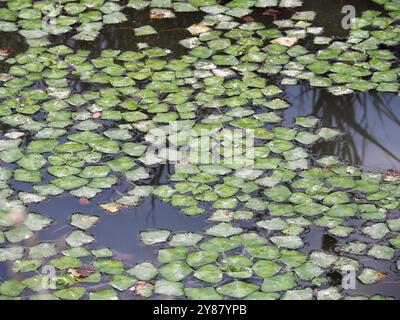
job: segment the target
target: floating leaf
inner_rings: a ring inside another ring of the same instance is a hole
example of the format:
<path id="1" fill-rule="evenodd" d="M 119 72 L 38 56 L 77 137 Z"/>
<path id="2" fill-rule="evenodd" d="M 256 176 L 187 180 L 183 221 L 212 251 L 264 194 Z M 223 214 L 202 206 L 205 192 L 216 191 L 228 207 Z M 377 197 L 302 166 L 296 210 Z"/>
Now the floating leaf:
<path id="1" fill-rule="evenodd" d="M 79 246 L 93 242 L 95 240 L 94 237 L 82 231 L 79 230 L 71 232 L 65 239 L 67 243 L 67 244 L 71 246 L 72 247 L 79 247 Z"/>
<path id="2" fill-rule="evenodd" d="M 167 241 L 169 237 L 171 232 L 167 230 L 154 230 L 150 231 L 142 231 L 140 234 L 141 241 L 146 245 L 151 245 L 159 243 L 166 242 Z"/>
<path id="3" fill-rule="evenodd" d="M 241 281 L 235 281 L 228 283 L 217 288 L 217 292 L 223 295 L 241 299 L 247 296 L 253 292 L 259 289 L 259 286 L 249 283 Z"/>
<path id="4" fill-rule="evenodd" d="M 54 292 L 54 295 L 59 298 L 66 300 L 79 300 L 84 294 L 86 290 L 82 287 L 72 287 L 70 288 L 62 289 Z"/>
<path id="5" fill-rule="evenodd" d="M 304 246 L 303 242 L 300 237 L 296 236 L 275 236 L 270 238 L 272 242 L 276 244 L 279 247 L 283 247 L 291 249 L 296 249 L 301 247 Z"/>
<path id="6" fill-rule="evenodd" d="M 172 262 L 166 265 L 159 269 L 160 274 L 166 279 L 170 281 L 180 281 L 187 277 L 193 271 L 187 264 L 183 262 L 178 261 L 176 262 Z"/>
<path id="7" fill-rule="evenodd" d="M 96 216 L 92 216 L 81 214 L 73 214 L 71 217 L 70 224 L 78 228 L 86 230 L 87 229 L 88 229 L 94 225 L 98 222 L 100 218 Z"/>
<path id="8" fill-rule="evenodd" d="M 120 204 L 112 202 L 113 203 L 107 203 L 98 205 L 103 209 L 106 210 L 106 211 L 114 214 L 119 212 L 122 209 L 127 208 L 127 206 Z"/>
<path id="9" fill-rule="evenodd" d="M 240 234 L 243 230 L 242 228 L 234 226 L 230 224 L 226 223 L 221 223 L 217 225 L 212 227 L 211 227 L 206 230 L 206 234 L 211 235 L 217 237 L 228 237 L 233 235 Z"/>
<path id="10" fill-rule="evenodd" d="M 205 287 L 203 288 L 185 288 L 185 295 L 191 300 L 219 300 L 223 297 L 219 294 L 217 292 L 214 288 L 210 287 Z"/>
<path id="11" fill-rule="evenodd" d="M 152 26 L 148 25 L 144 26 L 142 26 L 134 29 L 136 37 L 137 36 L 143 36 L 150 35 L 158 33 L 157 32 Z"/>
<path id="12" fill-rule="evenodd" d="M 154 293 L 170 296 L 180 296 L 184 295 L 184 285 L 179 282 L 170 281 L 161 279 L 156 281 L 154 287 Z"/>
<path id="13" fill-rule="evenodd" d="M 201 234 L 191 233 L 180 233 L 172 236 L 171 240 L 169 242 L 170 245 L 174 247 L 185 246 L 192 246 L 196 245 L 199 241 L 201 241 L 203 237 Z"/>
<path id="14" fill-rule="evenodd" d="M 93 262 L 94 269 L 95 267 L 99 272 L 113 275 L 122 273 L 124 270 L 124 265 L 122 261 L 118 260 L 97 260 Z"/>
<path id="15" fill-rule="evenodd" d="M 290 47 L 294 45 L 298 42 L 298 38 L 294 37 L 279 37 L 281 38 L 277 38 L 271 41 L 272 43 L 276 43 L 287 47 Z"/>
<path id="16" fill-rule="evenodd" d="M 265 278 L 261 289 L 264 292 L 274 292 L 287 290 L 291 289 L 296 286 L 295 278 L 293 274 L 294 273 L 285 273 L 287 274 L 280 275 L 276 275 L 270 278 Z"/>
<path id="17" fill-rule="evenodd" d="M 387 275 L 386 274 L 382 272 L 377 272 L 379 271 L 369 268 L 365 268 L 358 277 L 358 278 L 362 283 L 367 284 L 371 284 L 382 280 L 386 278 Z"/>
<path id="18" fill-rule="evenodd" d="M 187 28 L 189 32 L 193 35 L 198 35 L 209 31 L 210 29 L 209 27 L 201 23 L 197 23 L 199 24 L 194 24 Z"/>
<path id="19" fill-rule="evenodd" d="M 127 271 L 130 275 L 134 276 L 140 280 L 150 280 L 154 278 L 157 275 L 158 271 L 156 267 L 152 264 L 147 262 L 145 262 L 138 264 L 132 268 Z"/>

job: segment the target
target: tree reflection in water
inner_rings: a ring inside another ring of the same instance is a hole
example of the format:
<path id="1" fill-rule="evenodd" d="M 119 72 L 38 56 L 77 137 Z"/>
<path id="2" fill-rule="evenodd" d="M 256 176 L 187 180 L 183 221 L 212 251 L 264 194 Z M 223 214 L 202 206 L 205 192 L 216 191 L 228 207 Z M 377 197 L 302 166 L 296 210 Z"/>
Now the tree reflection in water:
<path id="1" fill-rule="evenodd" d="M 400 148 L 396 140 L 396 136 L 400 123 L 400 111 L 398 107 L 400 103 L 400 98 L 394 94 L 371 92 L 359 92 L 348 95 L 334 96 L 324 88 L 318 89 L 312 89 L 305 85 L 287 88 L 289 101 L 294 105 L 287 113 L 291 119 L 297 115 L 311 114 L 321 119 L 322 125 L 326 127 L 334 127 L 345 133 L 343 137 L 335 141 L 314 145 L 315 156 L 330 155 L 335 155 L 340 158 L 355 164 L 359 164 L 372 169 L 383 170 L 391 168 L 400 168 Z"/>

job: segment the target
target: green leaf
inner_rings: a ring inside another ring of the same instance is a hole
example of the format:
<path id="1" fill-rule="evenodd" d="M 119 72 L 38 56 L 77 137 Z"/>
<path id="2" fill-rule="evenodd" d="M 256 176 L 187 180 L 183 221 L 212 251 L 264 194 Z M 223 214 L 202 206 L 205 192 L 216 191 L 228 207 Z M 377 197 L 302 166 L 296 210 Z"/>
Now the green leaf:
<path id="1" fill-rule="evenodd" d="M 188 254 L 187 258 L 187 262 L 190 266 L 195 267 L 199 267 L 216 261 L 218 257 L 218 253 L 213 251 L 195 251 L 197 252 L 192 252 Z"/>
<path id="2" fill-rule="evenodd" d="M 138 36 L 143 36 L 150 35 L 158 33 L 157 32 L 152 26 L 148 25 L 140 27 L 134 29 L 135 35 Z"/>
<path id="3" fill-rule="evenodd" d="M 65 176 L 67 177 L 52 179 L 51 183 L 60 188 L 66 190 L 70 190 L 79 188 L 89 183 L 86 179 L 84 179 L 74 176 Z"/>
<path id="4" fill-rule="evenodd" d="M 141 241 L 146 245 L 153 245 L 159 243 L 166 242 L 168 239 L 171 233 L 169 230 L 153 230 L 151 231 L 142 231 L 140 234 Z"/>
<path id="5" fill-rule="evenodd" d="M 175 247 L 177 248 L 159 249 L 157 257 L 159 262 L 162 263 L 169 263 L 183 260 L 187 260 L 186 259 L 188 252 L 188 251 L 186 247 Z"/>
<path id="6" fill-rule="evenodd" d="M 166 279 L 170 281 L 180 281 L 187 277 L 190 273 L 191 274 L 193 270 L 184 262 L 180 261 L 175 261 L 177 262 L 172 262 L 166 265 L 159 269 L 160 274 Z"/>
<path id="7" fill-rule="evenodd" d="M 95 216 L 91 216 L 83 214 L 73 214 L 71 217 L 70 223 L 71 225 L 84 230 L 88 229 L 97 223 L 100 219 L 99 217 Z"/>
<path id="8" fill-rule="evenodd" d="M 89 300 L 118 300 L 118 296 L 116 292 L 112 289 L 103 289 L 105 290 L 101 290 L 92 292 L 89 293 Z"/>
<path id="9" fill-rule="evenodd" d="M 55 296 L 64 300 L 79 300 L 84 294 L 86 290 L 85 288 L 81 287 L 70 287 L 72 288 L 68 288 L 56 291 L 54 293 Z"/>
<path id="10" fill-rule="evenodd" d="M 252 268 L 255 273 L 259 276 L 263 278 L 269 278 L 273 276 L 281 270 L 281 266 L 273 262 L 269 261 L 261 260 L 257 260 L 254 264 Z"/>
<path id="11" fill-rule="evenodd" d="M 216 265 L 212 264 L 208 264 L 197 269 L 194 273 L 194 277 L 195 277 L 200 280 L 207 282 L 214 283 L 220 282 L 222 280 L 223 274 L 219 268 Z"/>
<path id="12" fill-rule="evenodd" d="M 23 225 L 18 225 L 7 231 L 5 232 L 5 236 L 9 242 L 13 243 L 18 242 L 29 239 L 30 238 L 34 235 L 33 233 L 27 226 Z"/>
<path id="13" fill-rule="evenodd" d="M 5 295 L 11 297 L 15 297 L 19 295 L 24 291 L 25 287 L 22 283 L 16 280 L 8 280 L 0 284 L 0 294 Z"/>
<path id="14" fill-rule="evenodd" d="M 205 230 L 206 234 L 217 237 L 228 237 L 234 235 L 240 234 L 243 230 L 242 228 L 234 226 L 234 225 L 227 223 L 221 223 L 207 229 Z"/>
<path id="15" fill-rule="evenodd" d="M 291 249 L 296 249 L 301 247 L 304 246 L 303 242 L 301 238 L 297 236 L 274 236 L 270 238 L 271 241 L 279 247 L 283 247 Z"/>
<path id="16" fill-rule="evenodd" d="M 51 140 L 39 140 L 33 141 L 29 144 L 27 148 L 27 152 L 32 153 L 43 153 L 50 152 L 58 145 L 58 141 L 57 140 L 53 140 L 49 139 Z"/>
<path id="17" fill-rule="evenodd" d="M 122 261 L 118 260 L 97 260 L 93 262 L 93 265 L 99 272 L 113 275 L 122 273 L 124 270 L 124 265 Z"/>
<path id="18" fill-rule="evenodd" d="M 214 288 L 210 287 L 204 287 L 202 288 L 185 288 L 185 295 L 191 300 L 219 300 L 223 297 L 219 294 L 217 292 Z"/>
<path id="19" fill-rule="evenodd" d="M 217 292 L 223 295 L 225 295 L 231 297 L 240 299 L 244 298 L 253 292 L 258 290 L 260 288 L 257 285 L 241 281 L 235 281 L 228 283 L 217 288 Z"/>
<path id="20" fill-rule="evenodd" d="M 145 280 L 145 281 L 153 279 L 156 276 L 158 272 L 157 268 L 152 264 L 148 262 L 144 262 L 139 264 L 138 264 L 132 268 L 127 271 L 127 273 L 139 279 L 140 280 Z"/>
<path id="21" fill-rule="evenodd" d="M 158 294 L 169 296 L 183 296 L 184 294 L 184 287 L 181 283 L 162 279 L 156 281 L 154 287 L 154 292 Z"/>
<path id="22" fill-rule="evenodd" d="M 173 235 L 170 241 L 169 240 L 169 245 L 174 247 L 187 246 L 192 246 L 196 245 L 199 241 L 201 241 L 203 237 L 201 234 L 193 233 L 180 233 Z"/>
<path id="23" fill-rule="evenodd" d="M 82 266 L 83 264 L 78 258 L 70 256 L 65 256 L 60 258 L 54 259 L 49 262 L 50 264 L 58 269 L 63 270 L 70 268 L 77 268 Z"/>
<path id="24" fill-rule="evenodd" d="M 117 274 L 112 277 L 110 282 L 109 283 L 111 286 L 120 291 L 122 291 L 126 290 L 131 287 L 137 281 L 135 278 L 124 275 Z"/>
<path id="25" fill-rule="evenodd" d="M 66 243 L 72 247 L 78 247 L 92 242 L 95 240 L 94 237 L 82 231 L 78 230 L 70 233 L 66 238 Z"/>
<path id="26" fill-rule="evenodd" d="M 291 289 L 296 286 L 295 278 L 293 273 L 288 273 L 280 275 L 276 275 L 270 278 L 265 278 L 261 289 L 264 292 L 270 292 L 285 291 Z"/>
<path id="27" fill-rule="evenodd" d="M 39 231 L 49 226 L 53 221 L 53 220 L 49 218 L 39 214 L 33 213 L 29 213 L 26 218 L 24 222 L 24 223 L 30 230 L 35 231 Z"/>

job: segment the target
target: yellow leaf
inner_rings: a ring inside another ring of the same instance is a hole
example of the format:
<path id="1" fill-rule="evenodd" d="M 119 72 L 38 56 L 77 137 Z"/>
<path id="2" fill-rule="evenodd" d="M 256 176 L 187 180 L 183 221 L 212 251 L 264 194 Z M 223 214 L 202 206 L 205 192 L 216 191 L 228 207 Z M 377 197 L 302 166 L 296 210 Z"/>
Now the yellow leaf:
<path id="1" fill-rule="evenodd" d="M 378 281 L 385 279 L 387 275 L 386 273 L 375 271 L 374 274 L 374 280 L 375 278 L 377 282 Z"/>
<path id="2" fill-rule="evenodd" d="M 113 203 L 100 204 L 100 207 L 108 212 L 115 214 L 116 213 L 122 209 L 125 208 L 127 208 L 127 206 L 126 206 L 112 202 Z"/>

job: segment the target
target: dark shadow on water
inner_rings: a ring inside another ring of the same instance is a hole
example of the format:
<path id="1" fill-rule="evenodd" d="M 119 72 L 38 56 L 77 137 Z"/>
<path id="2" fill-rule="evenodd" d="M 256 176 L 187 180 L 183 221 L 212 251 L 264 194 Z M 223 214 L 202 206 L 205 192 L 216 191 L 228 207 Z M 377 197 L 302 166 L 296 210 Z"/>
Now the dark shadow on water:
<path id="1" fill-rule="evenodd" d="M 358 164 L 371 170 L 384 171 L 391 168 L 396 169 L 400 168 L 400 145 L 398 144 L 397 133 L 400 128 L 400 97 L 390 93 L 364 92 L 357 92 L 349 95 L 333 96 L 325 88 L 311 88 L 306 85 L 286 87 L 287 97 L 292 106 L 285 112 L 284 117 L 286 124 L 291 124 L 296 116 L 313 115 L 321 119 L 321 125 L 325 127 L 336 128 L 346 134 L 331 142 L 320 143 L 314 146 L 313 151 L 317 156 L 330 155 L 335 155 L 339 158 L 354 164 Z"/>
<path id="2" fill-rule="evenodd" d="M 345 133 L 343 137 L 332 142 L 315 145 L 314 151 L 317 156 L 333 154 L 346 161 L 379 171 L 400 167 L 400 148 L 397 137 L 400 121 L 400 97 L 391 94 L 369 93 L 355 93 L 351 95 L 337 97 L 333 96 L 324 89 L 311 88 L 305 85 L 286 87 L 287 98 L 292 105 L 284 114 L 284 125 L 292 125 L 295 117 L 301 115 L 313 115 L 321 119 L 322 126 L 337 128 Z M 144 260 L 156 261 L 155 252 L 161 246 L 145 246 L 140 243 L 138 236 L 140 231 L 148 229 L 168 229 L 173 231 L 200 232 L 208 225 L 204 216 L 190 217 L 180 213 L 178 209 L 162 202 L 156 198 L 149 197 L 137 206 L 121 210 L 118 214 L 112 215 L 101 209 L 97 203 L 115 201 L 117 192 L 124 192 L 129 186 L 119 185 L 113 189 L 107 190 L 91 201 L 89 205 L 82 206 L 77 199 L 71 196 L 54 197 L 41 203 L 28 206 L 31 212 L 36 212 L 53 218 L 56 222 L 47 229 L 22 244 L 29 247 L 44 241 L 55 241 L 60 249 L 65 247 L 65 236 L 74 229 L 68 224 L 70 215 L 77 212 L 99 216 L 102 220 L 87 232 L 95 235 L 96 241 L 88 246 L 89 248 L 110 247 L 114 252 L 115 258 L 124 260 L 128 266 Z M 123 11 L 128 16 L 128 21 L 117 25 L 109 25 L 104 27 L 99 37 L 93 42 L 76 41 L 72 39 L 72 33 L 48 38 L 55 44 L 65 44 L 75 49 L 89 49 L 95 57 L 104 49 L 137 50 L 138 42 L 145 42 L 150 45 L 171 49 L 174 57 L 180 57 L 185 51 L 178 41 L 191 36 L 186 28 L 202 19 L 205 13 L 177 13 L 177 19 L 153 20 L 149 18 L 149 10 L 137 11 L 128 8 Z M 302 10 L 315 10 L 318 14 L 314 25 L 325 27 L 325 35 L 345 36 L 348 31 L 341 28 L 342 10 L 343 5 L 352 4 L 356 6 L 358 16 L 363 10 L 381 8 L 371 1 L 359 0 L 306 0 Z M 357 290 L 346 290 L 350 294 L 372 294 L 381 293 L 400 298 L 398 276 L 393 268 L 393 263 L 381 262 L 370 259 L 364 264 L 390 274 L 383 283 L 365 286 L 357 282 Z M 344 240 L 337 240 L 325 232 L 324 228 L 313 227 L 304 239 L 307 244 L 305 251 L 320 250 L 335 253 L 339 244 L 343 244 Z M 23 38 L 17 33 L 0 33 L 0 47 L 10 48 L 16 53 L 24 52 L 28 48 Z M 166 184 L 169 166 L 161 166 L 152 170 L 152 178 L 147 183 L 153 185 Z M 157 35 L 142 37 L 135 37 L 133 28 L 150 24 L 158 31 Z M 253 12 L 252 17 L 268 26 L 272 25 L 273 18 L 263 15 L 261 9 Z M 15 277 L 10 271 L 10 264 L 0 263 L 0 280 Z M 70 81 L 75 92 L 97 89 L 79 81 Z M 329 275 L 334 285 L 340 284 L 340 276 L 337 272 Z M 18 184 L 18 190 L 31 191 L 31 184 Z M 291 10 L 284 10 L 284 16 L 291 14 Z"/>
<path id="3" fill-rule="evenodd" d="M 143 245 L 139 239 L 139 231 L 151 229 L 166 229 L 176 232 L 202 232 L 206 225 L 204 216 L 190 217 L 183 214 L 177 208 L 162 202 L 157 198 L 148 197 L 136 207 L 130 207 L 122 210 L 116 214 L 111 214 L 100 208 L 97 203 L 109 202 L 113 191 L 106 191 L 91 201 L 89 205 L 81 205 L 78 199 L 70 195 L 55 197 L 43 202 L 29 206 L 29 211 L 45 215 L 55 220 L 50 227 L 26 241 L 23 245 L 27 247 L 31 247 L 45 241 L 56 242 L 59 251 L 67 247 L 64 238 L 72 231 L 77 229 L 69 224 L 69 217 L 74 213 L 82 213 L 99 216 L 101 220 L 86 232 L 95 236 L 95 241 L 86 247 L 90 248 L 110 247 L 114 253 L 114 258 L 124 260 L 128 266 L 143 261 L 156 261 L 155 250 L 163 245 L 147 246 Z M 7 267 L 5 263 L 0 263 L 0 278 L 15 277 Z"/>

